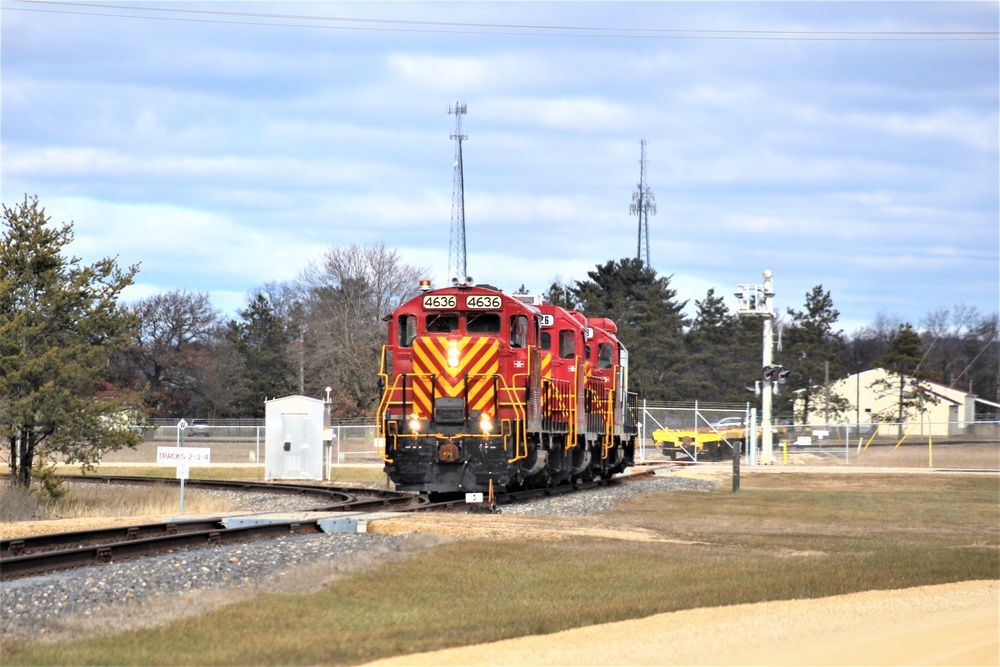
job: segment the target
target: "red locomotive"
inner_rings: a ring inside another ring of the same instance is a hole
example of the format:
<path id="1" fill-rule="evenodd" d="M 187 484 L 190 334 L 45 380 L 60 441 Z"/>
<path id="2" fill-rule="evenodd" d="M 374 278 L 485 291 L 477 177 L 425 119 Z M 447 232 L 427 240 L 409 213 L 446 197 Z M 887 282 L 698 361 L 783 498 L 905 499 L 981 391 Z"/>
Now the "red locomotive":
<path id="1" fill-rule="evenodd" d="M 617 339 L 615 323 L 603 318 L 588 321 L 583 314 L 546 304 L 539 297 L 506 295 L 490 285 L 472 285 L 469 280 L 431 291 L 429 281 L 421 281 L 422 294 L 399 307 L 388 320 L 388 344 L 384 346 L 380 376 L 383 393 L 376 420 L 386 471 L 398 489 L 430 493 L 491 492 L 548 486 L 613 475 L 633 464 L 636 435 L 636 396 L 627 392 L 627 352 Z"/>

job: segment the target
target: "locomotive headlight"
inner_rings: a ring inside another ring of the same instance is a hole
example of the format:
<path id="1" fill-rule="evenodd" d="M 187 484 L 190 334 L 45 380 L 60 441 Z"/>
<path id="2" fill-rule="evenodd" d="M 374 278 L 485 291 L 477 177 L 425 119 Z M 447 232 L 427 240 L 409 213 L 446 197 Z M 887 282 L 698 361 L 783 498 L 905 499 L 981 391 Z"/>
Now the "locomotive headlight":
<path id="1" fill-rule="evenodd" d="M 458 346 L 456 341 L 451 341 L 450 346 L 447 353 L 448 360 L 448 364 L 450 368 L 459 368 L 459 353 Z"/>
<path id="2" fill-rule="evenodd" d="M 421 424 L 416 412 L 410 415 L 410 419 L 408 423 L 410 431 L 413 433 L 419 433 Z"/>
<path id="3" fill-rule="evenodd" d="M 480 418 L 480 427 L 481 431 L 485 434 L 491 433 L 493 428 L 493 424 L 489 414 L 487 413 L 483 413 Z"/>

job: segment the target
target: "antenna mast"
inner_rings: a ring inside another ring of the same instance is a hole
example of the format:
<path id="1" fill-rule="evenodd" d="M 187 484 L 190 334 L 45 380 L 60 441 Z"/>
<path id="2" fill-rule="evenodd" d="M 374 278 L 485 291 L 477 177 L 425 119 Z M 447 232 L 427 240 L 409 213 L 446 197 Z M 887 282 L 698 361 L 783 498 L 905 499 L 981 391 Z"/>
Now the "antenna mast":
<path id="1" fill-rule="evenodd" d="M 456 115 L 456 122 L 455 131 L 450 138 L 456 140 L 455 151 L 453 186 L 453 196 L 451 216 L 451 227 L 449 253 L 449 278 L 457 278 L 462 281 L 467 276 L 466 253 L 465 217 L 464 208 L 464 180 L 462 156 L 462 141 L 468 137 L 462 133 L 462 116 L 467 113 L 467 104 L 456 102 L 454 106 L 449 105 L 447 113 Z"/>
<path id="2" fill-rule="evenodd" d="M 637 214 L 639 218 L 637 252 L 637 259 L 644 262 L 646 266 L 650 267 L 648 215 L 657 213 L 654 195 L 647 185 L 646 180 L 646 139 L 641 140 L 640 179 L 637 189 L 633 194 L 633 199 L 630 209 L 630 214 Z"/>

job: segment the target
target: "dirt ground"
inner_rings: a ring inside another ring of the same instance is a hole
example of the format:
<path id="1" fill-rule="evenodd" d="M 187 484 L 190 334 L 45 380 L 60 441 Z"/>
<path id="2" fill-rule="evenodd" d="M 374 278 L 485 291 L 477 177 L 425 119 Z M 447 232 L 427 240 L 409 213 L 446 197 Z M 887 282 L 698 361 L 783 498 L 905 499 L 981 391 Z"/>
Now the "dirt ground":
<path id="1" fill-rule="evenodd" d="M 486 644 L 399 657 L 368 663 L 367 667 L 444 667 L 462 665 L 492 666 L 635 665 L 1000 665 L 1000 581 L 984 581 L 915 588 L 896 591 L 875 591 L 810 600 L 785 601 L 681 611 L 644 618 Z"/>

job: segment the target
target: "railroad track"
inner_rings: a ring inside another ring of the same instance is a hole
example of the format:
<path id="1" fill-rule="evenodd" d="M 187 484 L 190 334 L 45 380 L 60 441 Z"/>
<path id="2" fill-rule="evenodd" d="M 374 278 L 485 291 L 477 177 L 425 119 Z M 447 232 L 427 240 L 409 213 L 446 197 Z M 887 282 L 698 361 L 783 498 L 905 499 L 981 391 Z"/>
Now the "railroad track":
<path id="1" fill-rule="evenodd" d="M 208 480 L 189 480 L 188 485 L 203 488 L 308 495 L 332 502 L 299 512 L 294 520 L 227 527 L 223 517 L 145 524 L 19 537 L 0 540 L 0 580 L 8 580 L 71 568 L 96 565 L 185 549 L 293 535 L 325 532 L 320 524 L 332 513 L 451 511 L 471 508 L 462 498 L 444 498 L 431 503 L 426 497 L 405 493 L 367 489 Z M 495 505 L 482 511 L 496 511 L 496 505 L 510 504 L 534 498 L 580 492 L 649 477 L 655 474 L 655 469 L 647 469 L 627 476 L 500 494 L 495 497 Z M 113 484 L 172 484 L 178 480 L 140 477 L 86 477 L 66 476 L 66 481 Z"/>
<path id="2" fill-rule="evenodd" d="M 187 548 L 278 537 L 291 534 L 323 533 L 320 523 L 324 514 L 367 512 L 382 510 L 413 511 L 432 508 L 426 498 L 396 492 L 348 487 L 331 487 L 208 480 L 189 480 L 187 485 L 201 488 L 234 490 L 314 496 L 326 502 L 305 512 L 317 513 L 315 520 L 309 518 L 234 527 L 226 527 L 223 516 L 187 521 L 174 521 L 0 539 L 0 581 L 69 568 L 108 563 L 113 561 L 146 556 Z M 178 480 L 157 478 L 125 477 L 67 476 L 62 479 L 76 483 L 163 485 L 177 484 Z"/>

